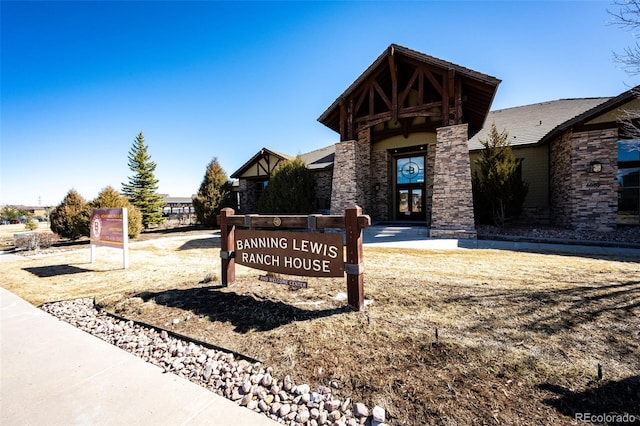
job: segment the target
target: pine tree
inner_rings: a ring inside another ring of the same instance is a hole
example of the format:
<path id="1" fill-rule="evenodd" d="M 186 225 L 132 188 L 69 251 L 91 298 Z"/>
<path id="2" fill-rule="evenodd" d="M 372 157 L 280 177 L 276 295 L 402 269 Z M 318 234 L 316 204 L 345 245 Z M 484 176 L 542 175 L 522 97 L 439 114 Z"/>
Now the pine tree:
<path id="1" fill-rule="evenodd" d="M 214 157 L 207 167 L 205 174 L 197 195 L 193 200 L 193 205 L 199 222 L 204 225 L 210 227 L 216 226 L 216 217 L 222 208 L 227 207 L 234 207 L 232 188 L 225 172 L 218 162 L 217 158 Z"/>
<path id="2" fill-rule="evenodd" d="M 136 138 L 130 151 L 128 157 L 128 163 L 130 170 L 135 174 L 129 178 L 128 184 L 122 184 L 122 191 L 125 196 L 129 198 L 130 202 L 139 209 L 142 215 L 142 224 L 146 230 L 149 226 L 163 223 L 162 209 L 165 204 L 163 197 L 156 192 L 158 188 L 158 181 L 155 177 L 154 173 L 156 168 L 156 163 L 152 161 L 145 144 L 143 133 L 141 131 Z"/>
<path id="3" fill-rule="evenodd" d="M 519 164 L 514 155 L 508 140 L 508 133 L 506 129 L 501 132 L 497 130 L 495 123 L 493 123 L 487 140 L 479 140 L 484 148 L 476 162 L 479 170 L 474 172 L 472 178 L 473 192 L 476 221 L 483 223 L 491 222 L 502 227 L 508 217 L 517 216 L 521 213 L 523 204 L 528 190 L 528 184 L 522 181 L 521 177 L 517 171 Z"/>
<path id="4" fill-rule="evenodd" d="M 76 191 L 72 189 L 68 193 L 62 202 L 50 212 L 50 227 L 53 232 L 63 237 L 75 240 L 83 236 L 89 236 L 89 223 L 90 217 L 89 206 L 82 196 Z"/>
<path id="5" fill-rule="evenodd" d="M 304 161 L 299 157 L 291 161 L 285 161 L 279 166 L 271 177 L 268 185 L 263 192 L 259 201 L 258 210 L 261 213 L 307 214 L 312 212 L 315 207 L 315 179 L 312 172 L 308 169 Z"/>
<path id="6" fill-rule="evenodd" d="M 129 200 L 116 191 L 113 187 L 109 186 L 101 191 L 96 198 L 90 204 L 92 208 L 127 208 L 128 226 L 128 234 L 129 238 L 135 238 L 140 234 L 142 227 L 142 216 L 139 210 L 135 206 L 131 204 Z"/>

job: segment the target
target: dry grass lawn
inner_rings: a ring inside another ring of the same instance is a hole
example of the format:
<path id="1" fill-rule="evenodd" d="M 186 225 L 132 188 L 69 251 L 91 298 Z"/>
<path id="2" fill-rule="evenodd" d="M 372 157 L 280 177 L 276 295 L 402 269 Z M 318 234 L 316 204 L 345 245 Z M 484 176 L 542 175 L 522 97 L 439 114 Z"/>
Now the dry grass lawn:
<path id="1" fill-rule="evenodd" d="M 0 264 L 2 286 L 36 305 L 56 300 L 92 297 L 104 309 L 248 355 L 276 368 L 275 376 L 291 375 L 297 383 L 338 386 L 337 395 L 387 408 L 391 424 L 575 424 L 574 412 L 628 413 L 640 418 L 640 265 L 639 259 L 605 259 L 486 250 L 414 251 L 365 247 L 365 297 L 373 302 L 361 312 L 351 312 L 337 296 L 346 290 L 345 279 L 306 279 L 310 286 L 305 290 L 257 281 L 262 272 L 237 266 L 237 282 L 226 288 L 219 287 L 219 241 L 210 231 L 133 242 L 130 247 L 130 268 L 123 271 L 120 251 L 98 247 L 97 262 L 91 265 L 88 245 L 71 251 L 30 257 L 23 261 Z M 603 380 L 597 380 L 597 364 L 602 366 Z"/>

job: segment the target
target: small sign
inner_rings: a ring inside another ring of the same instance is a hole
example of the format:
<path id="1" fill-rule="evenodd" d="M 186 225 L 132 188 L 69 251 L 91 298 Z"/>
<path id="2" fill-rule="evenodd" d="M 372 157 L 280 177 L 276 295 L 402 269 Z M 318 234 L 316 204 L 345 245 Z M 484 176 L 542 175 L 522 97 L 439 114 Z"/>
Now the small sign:
<path id="1" fill-rule="evenodd" d="M 95 263 L 95 246 L 102 246 L 118 248 L 123 250 L 123 268 L 128 269 L 128 210 L 125 208 L 100 208 L 91 210 L 90 227 L 91 263 Z"/>
<path id="2" fill-rule="evenodd" d="M 308 284 L 306 281 L 298 281 L 275 277 L 264 275 L 259 276 L 260 281 L 273 283 L 287 285 L 292 287 L 301 288 L 307 288 Z"/>
<path id="3" fill-rule="evenodd" d="M 344 251 L 343 236 L 339 234 L 289 232 L 244 230 L 235 230 L 235 262 L 241 265 L 261 270 L 292 275 L 322 277 L 344 277 Z"/>
<path id="4" fill-rule="evenodd" d="M 126 232 L 126 222 L 123 221 L 123 208 L 101 208 L 101 209 L 92 209 L 90 225 L 91 224 L 90 234 L 91 244 L 121 248 L 127 235 Z"/>

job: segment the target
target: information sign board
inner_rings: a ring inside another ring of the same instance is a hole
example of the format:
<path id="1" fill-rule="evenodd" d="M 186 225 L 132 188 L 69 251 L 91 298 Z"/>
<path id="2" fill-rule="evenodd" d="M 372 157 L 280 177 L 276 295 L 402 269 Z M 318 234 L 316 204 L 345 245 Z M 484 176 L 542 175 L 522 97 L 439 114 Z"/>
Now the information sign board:
<path id="1" fill-rule="evenodd" d="M 239 264 L 256 269 L 291 275 L 321 277 L 344 277 L 344 247 L 342 234 L 254 230 L 248 229 L 244 230 L 238 229 L 235 233 L 235 261 Z"/>

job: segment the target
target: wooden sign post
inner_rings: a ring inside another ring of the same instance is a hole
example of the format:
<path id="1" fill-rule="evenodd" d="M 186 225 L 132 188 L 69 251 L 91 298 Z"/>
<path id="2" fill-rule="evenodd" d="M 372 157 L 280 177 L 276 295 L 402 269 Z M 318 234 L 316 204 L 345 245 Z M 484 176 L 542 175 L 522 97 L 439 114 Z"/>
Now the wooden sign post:
<path id="1" fill-rule="evenodd" d="M 363 253 L 362 240 L 363 230 L 371 225 L 370 217 L 362 214 L 362 210 L 358 205 L 346 208 L 344 216 L 337 215 L 235 215 L 234 209 L 224 208 L 217 219 L 221 229 L 221 269 L 222 285 L 227 286 L 235 281 L 235 264 L 237 263 L 254 268 L 274 272 L 306 276 L 334 277 L 347 275 L 347 285 L 348 305 L 359 311 L 364 305 Z M 342 262 L 344 249 L 340 234 L 326 234 L 315 232 L 327 228 L 344 229 L 347 255 L 346 262 Z M 307 229 L 309 232 L 296 232 L 276 231 L 280 229 Z M 236 227 L 249 229 L 236 232 Z"/>

